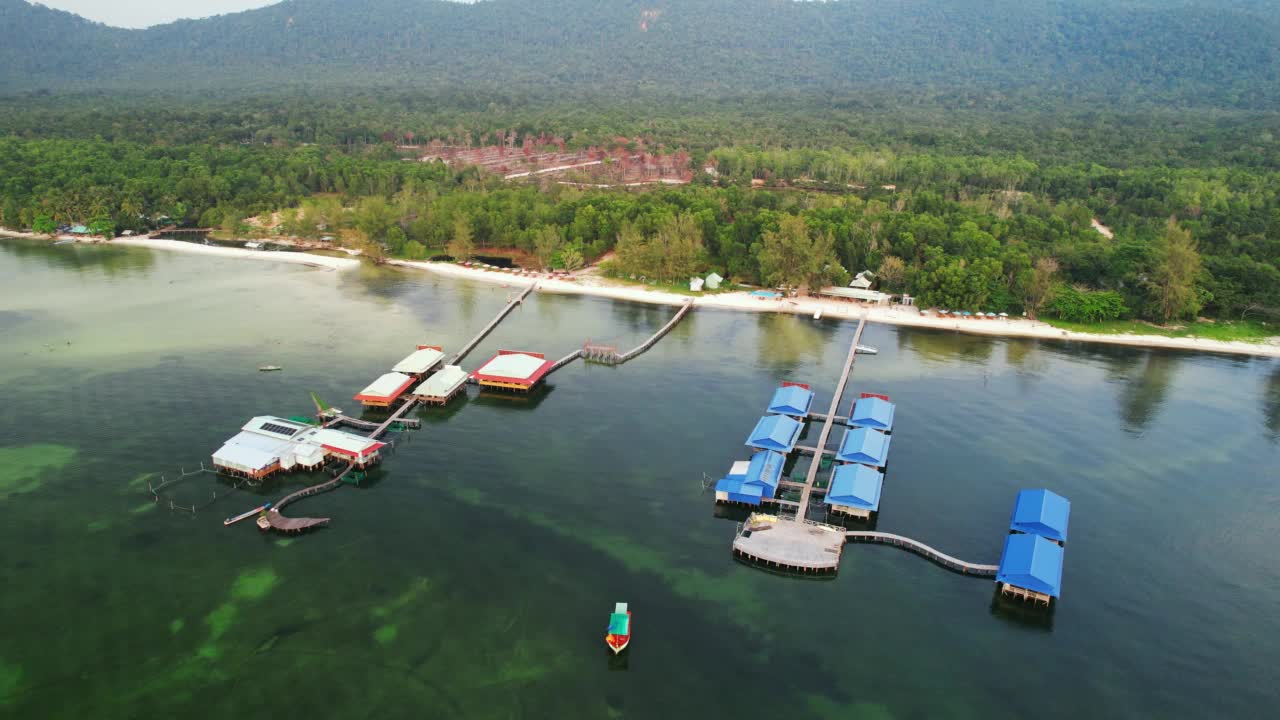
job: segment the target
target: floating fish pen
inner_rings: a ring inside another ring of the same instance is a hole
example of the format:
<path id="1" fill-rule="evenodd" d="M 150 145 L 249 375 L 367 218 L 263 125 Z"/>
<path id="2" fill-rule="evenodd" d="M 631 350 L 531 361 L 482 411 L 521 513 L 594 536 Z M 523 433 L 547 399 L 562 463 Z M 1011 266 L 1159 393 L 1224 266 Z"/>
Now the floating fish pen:
<path id="1" fill-rule="evenodd" d="M 468 380 L 468 374 L 460 367 L 456 365 L 447 365 L 442 369 L 435 373 L 413 390 L 412 394 L 413 398 L 425 404 L 438 405 L 446 404 L 463 390 Z"/>
<path id="2" fill-rule="evenodd" d="M 540 383 L 555 364 L 540 353 L 500 350 L 496 355 L 471 374 L 471 378 L 482 387 L 515 392 L 528 392 Z"/>
<path id="3" fill-rule="evenodd" d="M 1021 491 L 1016 499 L 996 579 L 998 590 L 1001 596 L 1026 602 L 1036 606 L 1049 607 L 1060 596 L 1065 547 L 1071 505 L 1067 499 L 1046 489 Z"/>
<path id="4" fill-rule="evenodd" d="M 398 372 L 391 372 L 383 375 L 353 397 L 365 407 L 382 408 L 389 408 L 394 405 L 416 380 L 413 376 Z"/>

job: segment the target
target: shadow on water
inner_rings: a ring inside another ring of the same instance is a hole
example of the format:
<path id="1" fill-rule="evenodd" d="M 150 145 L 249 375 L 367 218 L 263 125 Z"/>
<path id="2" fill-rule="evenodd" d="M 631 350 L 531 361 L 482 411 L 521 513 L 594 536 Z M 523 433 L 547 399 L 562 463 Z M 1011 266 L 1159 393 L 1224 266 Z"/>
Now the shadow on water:
<path id="1" fill-rule="evenodd" d="M 1146 430 L 1157 414 L 1165 401 L 1179 362 L 1171 353 L 1158 351 L 1147 351 L 1140 373 L 1130 373 L 1124 382 L 1118 395 L 1119 407 L 1125 430 L 1131 433 L 1140 433 Z"/>
<path id="2" fill-rule="evenodd" d="M 556 387 L 545 382 L 527 393 L 511 392 L 483 389 L 478 393 L 472 402 L 478 407 L 499 407 L 514 410 L 533 410 L 543 403 Z"/>
<path id="3" fill-rule="evenodd" d="M 1032 630 L 1051 632 L 1053 628 L 1055 606 L 1045 607 L 1032 605 L 1028 603 L 1006 597 L 996 588 L 993 593 L 990 609 L 990 614 L 1013 625 L 1020 626 Z"/>
<path id="4" fill-rule="evenodd" d="M 119 247 L 82 244 L 78 243 L 56 246 L 46 241 L 10 240 L 0 240 L 0 250 L 26 260 L 39 259 L 52 268 L 74 270 L 80 272 L 99 270 L 106 276 L 119 277 L 148 274 L 155 264 L 155 254 L 145 248 Z"/>
<path id="5" fill-rule="evenodd" d="M 925 361 L 938 362 L 959 361 L 982 364 L 989 362 L 996 343 L 991 338 L 952 331 L 913 328 L 908 332 L 897 332 L 898 349 L 910 351 Z"/>
<path id="6" fill-rule="evenodd" d="M 821 357 L 832 339 L 841 330 L 841 324 L 836 322 L 816 322 L 807 317 L 788 313 L 759 313 L 756 317 L 759 340 L 757 344 L 758 365 L 775 373 L 779 378 L 800 381 L 804 380 L 795 376 L 801 367 Z"/>
<path id="7" fill-rule="evenodd" d="M 1264 424 L 1269 432 L 1272 441 L 1280 441 L 1280 365 L 1278 365 L 1267 378 L 1266 385 L 1262 394 Z"/>

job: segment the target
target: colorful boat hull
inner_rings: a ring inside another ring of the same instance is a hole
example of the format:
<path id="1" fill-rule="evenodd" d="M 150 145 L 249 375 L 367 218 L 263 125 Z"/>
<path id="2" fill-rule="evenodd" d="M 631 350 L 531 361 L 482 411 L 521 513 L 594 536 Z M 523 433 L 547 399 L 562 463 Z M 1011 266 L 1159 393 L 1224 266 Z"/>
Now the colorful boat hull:
<path id="1" fill-rule="evenodd" d="M 631 637 L 631 614 L 626 603 L 617 603 L 613 614 L 611 615 L 604 641 L 616 656 L 628 648 Z"/>

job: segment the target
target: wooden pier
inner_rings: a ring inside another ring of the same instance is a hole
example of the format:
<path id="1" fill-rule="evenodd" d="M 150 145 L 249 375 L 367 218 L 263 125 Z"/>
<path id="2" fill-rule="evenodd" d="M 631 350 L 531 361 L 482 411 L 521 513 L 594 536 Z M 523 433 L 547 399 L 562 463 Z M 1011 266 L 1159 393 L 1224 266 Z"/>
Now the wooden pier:
<path id="1" fill-rule="evenodd" d="M 827 445 L 843 395 L 856 359 L 859 342 L 866 325 L 866 320 L 864 316 L 859 322 L 840 377 L 835 387 L 829 411 L 825 416 L 822 427 L 815 446 L 815 450 L 824 454 L 828 452 Z M 809 468 L 799 502 L 796 518 L 803 519 L 807 517 L 809 499 L 821 465 L 816 456 Z"/>
<path id="2" fill-rule="evenodd" d="M 297 500 L 333 490 L 340 485 L 344 477 L 354 469 L 354 464 L 350 464 L 328 481 L 301 489 L 286 496 L 274 504 L 272 508 L 266 512 L 265 516 L 270 528 L 284 532 L 300 532 L 311 528 L 326 525 L 331 518 L 292 518 L 284 516 L 280 511 L 285 506 Z"/>
<path id="3" fill-rule="evenodd" d="M 624 353 L 618 353 L 616 347 L 586 343 L 581 353 L 581 357 L 593 362 L 611 365 L 620 365 L 636 357 L 650 349 L 676 326 L 693 308 L 692 299 L 685 301 L 678 312 L 660 329 L 638 346 Z"/>
<path id="4" fill-rule="evenodd" d="M 526 299 L 537 287 L 536 283 L 526 287 L 518 296 L 508 302 L 492 321 L 488 324 L 454 356 L 448 361 L 447 365 L 456 365 L 470 353 L 483 339 L 489 335 L 512 310 Z"/>
<path id="5" fill-rule="evenodd" d="M 889 545 L 900 548 L 925 558 L 943 567 L 961 574 L 985 577 L 994 577 L 1000 569 L 998 565 L 972 563 L 959 559 L 937 550 L 919 541 L 895 534 L 870 531 L 846 531 L 845 536 L 852 542 L 862 542 Z"/>

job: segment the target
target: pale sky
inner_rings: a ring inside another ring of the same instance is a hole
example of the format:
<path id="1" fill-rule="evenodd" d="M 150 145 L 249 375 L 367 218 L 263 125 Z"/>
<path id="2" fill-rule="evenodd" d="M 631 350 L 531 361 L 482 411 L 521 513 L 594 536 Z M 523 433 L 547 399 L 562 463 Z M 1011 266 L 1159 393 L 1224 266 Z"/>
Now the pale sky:
<path id="1" fill-rule="evenodd" d="M 140 28 L 186 18 L 197 18 L 261 7 L 279 2 L 279 0 L 38 0 L 39 4 L 71 12 L 86 18 L 118 27 Z"/>

